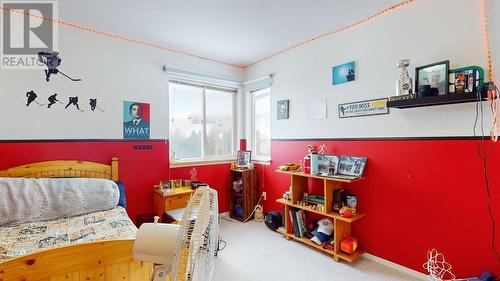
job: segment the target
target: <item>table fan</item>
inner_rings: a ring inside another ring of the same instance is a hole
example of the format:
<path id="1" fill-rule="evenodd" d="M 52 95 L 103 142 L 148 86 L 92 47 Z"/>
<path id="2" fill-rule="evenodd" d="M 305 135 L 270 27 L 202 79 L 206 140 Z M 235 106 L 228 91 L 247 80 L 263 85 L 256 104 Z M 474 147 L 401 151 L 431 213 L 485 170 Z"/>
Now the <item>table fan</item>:
<path id="1" fill-rule="evenodd" d="M 217 191 L 208 187 L 199 187 L 189 201 L 179 225 L 158 223 L 158 217 L 155 218 L 155 222 L 142 224 L 138 231 L 133 250 L 133 256 L 135 260 L 155 263 L 152 281 L 165 281 L 166 276 L 170 273 L 172 281 L 207 281 L 211 280 L 213 273 L 215 254 L 218 244 L 219 227 L 218 222 L 218 206 Z"/>

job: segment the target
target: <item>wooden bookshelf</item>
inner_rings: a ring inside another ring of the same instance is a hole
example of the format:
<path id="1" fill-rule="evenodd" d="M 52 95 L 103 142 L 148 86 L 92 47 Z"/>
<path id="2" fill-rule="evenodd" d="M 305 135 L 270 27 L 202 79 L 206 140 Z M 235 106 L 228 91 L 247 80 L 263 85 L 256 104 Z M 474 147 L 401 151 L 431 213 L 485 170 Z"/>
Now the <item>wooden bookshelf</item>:
<path id="1" fill-rule="evenodd" d="M 285 231 L 279 231 L 288 240 L 295 240 L 303 243 L 309 246 L 333 256 L 335 261 L 343 260 L 349 262 L 353 262 L 363 255 L 364 251 L 358 248 L 356 252 L 351 255 L 349 255 L 340 251 L 340 242 L 344 239 L 351 236 L 351 224 L 357 221 L 366 215 L 358 213 L 349 218 L 344 217 L 336 213 L 332 212 L 333 202 L 333 191 L 342 187 L 342 184 L 350 183 L 361 180 L 362 178 L 352 180 L 318 176 L 307 174 L 300 172 L 295 172 L 276 170 L 280 173 L 289 174 L 291 178 L 291 200 L 279 199 L 275 202 L 285 205 Z M 294 235 L 290 214 L 290 209 L 301 209 L 307 212 L 318 214 L 332 219 L 334 227 L 334 250 L 330 250 L 324 249 L 307 238 L 301 238 Z M 325 207 L 323 211 L 319 210 L 315 210 L 307 206 L 295 204 L 302 199 L 303 194 L 308 192 L 308 178 L 323 179 L 323 194 L 325 201 Z"/>

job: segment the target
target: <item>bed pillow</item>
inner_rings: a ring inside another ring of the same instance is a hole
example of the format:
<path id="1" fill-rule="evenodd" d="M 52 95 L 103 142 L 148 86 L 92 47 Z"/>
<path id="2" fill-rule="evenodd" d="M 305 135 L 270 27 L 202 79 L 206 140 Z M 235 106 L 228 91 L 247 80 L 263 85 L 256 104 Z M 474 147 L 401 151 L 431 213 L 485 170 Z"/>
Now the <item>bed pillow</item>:
<path id="1" fill-rule="evenodd" d="M 26 178 L 0 178 L 0 225 L 50 220 L 86 214 L 94 212 L 108 210 L 117 206 L 119 199 L 120 192 L 115 182 L 103 179 L 75 178 L 36 179 Z"/>
<path id="2" fill-rule="evenodd" d="M 120 181 L 115 181 L 116 185 L 117 184 L 119 191 L 119 197 L 118 206 L 120 206 L 124 208 L 126 208 L 127 204 L 126 203 L 126 196 L 124 183 Z"/>

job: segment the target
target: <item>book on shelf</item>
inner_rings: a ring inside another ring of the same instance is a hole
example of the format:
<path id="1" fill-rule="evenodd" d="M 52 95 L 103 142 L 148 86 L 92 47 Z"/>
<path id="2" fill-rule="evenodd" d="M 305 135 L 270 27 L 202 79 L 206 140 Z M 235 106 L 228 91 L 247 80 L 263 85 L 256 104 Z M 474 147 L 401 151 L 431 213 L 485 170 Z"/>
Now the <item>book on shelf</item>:
<path id="1" fill-rule="evenodd" d="M 302 210 L 301 211 L 302 223 L 302 227 L 304 235 L 308 232 L 307 224 L 306 211 Z"/>
<path id="2" fill-rule="evenodd" d="M 293 232 L 296 237 L 299 237 L 300 233 L 299 235 L 298 222 L 297 224 L 296 210 L 292 209 L 290 211 L 290 217 L 292 224 Z"/>
<path id="3" fill-rule="evenodd" d="M 298 237 L 302 238 L 304 234 L 303 224 L 301 212 L 302 214 L 303 210 L 299 210 L 295 212 L 298 227 L 299 235 Z"/>
<path id="4" fill-rule="evenodd" d="M 307 232 L 307 224 L 305 212 L 304 210 L 300 210 L 296 212 L 300 237 L 301 239 Z"/>

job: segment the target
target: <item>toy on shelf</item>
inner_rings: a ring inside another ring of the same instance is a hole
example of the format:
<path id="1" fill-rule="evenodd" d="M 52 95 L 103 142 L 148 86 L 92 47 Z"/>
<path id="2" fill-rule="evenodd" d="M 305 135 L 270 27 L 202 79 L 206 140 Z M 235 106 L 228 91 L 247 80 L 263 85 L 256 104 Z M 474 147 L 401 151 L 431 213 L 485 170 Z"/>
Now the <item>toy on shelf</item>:
<path id="1" fill-rule="evenodd" d="M 352 217 L 353 214 L 355 214 L 355 209 L 352 209 L 346 206 L 342 207 L 339 211 L 339 214 L 344 217 L 348 218 Z"/>
<path id="2" fill-rule="evenodd" d="M 344 239 L 343 239 L 340 244 L 340 250 L 345 253 L 349 254 L 353 254 L 356 250 L 358 246 L 358 244 L 357 239 L 352 237 L 348 237 Z"/>

